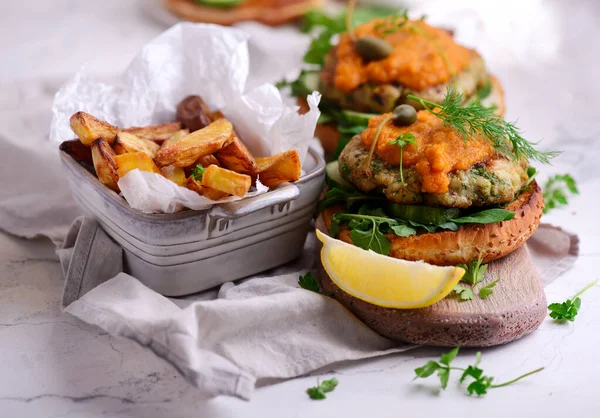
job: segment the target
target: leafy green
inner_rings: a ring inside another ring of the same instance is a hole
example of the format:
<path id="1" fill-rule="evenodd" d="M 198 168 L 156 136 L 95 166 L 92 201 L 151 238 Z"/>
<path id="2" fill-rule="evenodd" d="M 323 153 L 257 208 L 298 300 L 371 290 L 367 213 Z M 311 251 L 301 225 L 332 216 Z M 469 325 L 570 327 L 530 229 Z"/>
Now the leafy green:
<path id="1" fill-rule="evenodd" d="M 553 303 L 548 306 L 550 317 L 554 319 L 560 323 L 564 322 L 569 321 L 573 322 L 575 319 L 581 306 L 581 301 L 580 296 L 586 291 L 598 283 L 598 278 L 596 280 L 587 285 L 570 299 L 568 299 L 564 302 L 560 303 Z"/>
<path id="2" fill-rule="evenodd" d="M 461 267 L 466 270 L 465 274 L 462 279 L 460 280 L 473 286 L 477 284 L 483 280 L 488 267 L 487 264 L 481 266 L 482 260 L 481 256 L 478 260 L 471 260 L 468 265 L 462 263 L 457 265 L 457 267 Z"/>
<path id="3" fill-rule="evenodd" d="M 499 222 L 512 219 L 515 215 L 515 213 L 504 209 L 495 208 L 493 209 L 489 209 L 474 213 L 468 216 L 452 219 L 451 220 L 452 222 L 460 224 L 465 224 L 469 223 L 474 224 L 487 224 L 492 223 Z"/>
<path id="4" fill-rule="evenodd" d="M 407 133 L 405 134 L 400 134 L 397 139 L 388 143 L 390 145 L 398 145 L 400 149 L 400 157 L 399 166 L 400 180 L 402 184 L 404 184 L 403 169 L 403 147 L 409 144 L 413 144 L 416 149 L 417 145 L 416 138 L 412 133 Z"/>
<path id="5" fill-rule="evenodd" d="M 191 173 L 191 177 L 195 180 L 197 181 L 201 181 L 205 170 L 202 164 L 197 164 L 196 167 L 194 167 Z"/>
<path id="6" fill-rule="evenodd" d="M 493 385 L 494 378 L 489 376 L 484 375 L 484 371 L 478 367 L 481 361 L 481 353 L 477 352 L 475 363 L 466 368 L 454 367 L 451 364 L 458 354 L 459 346 L 447 353 L 442 354 L 439 362 L 429 360 L 424 366 L 415 369 L 416 378 L 427 378 L 437 371 L 440 383 L 442 389 L 446 389 L 448 384 L 451 370 L 458 370 L 463 372 L 459 380 L 462 385 L 467 379 L 474 379 L 467 387 L 467 393 L 471 395 L 475 394 L 479 396 L 485 395 L 489 389 L 507 386 L 533 374 L 540 372 L 543 368 L 539 368 L 504 383 Z"/>
<path id="7" fill-rule="evenodd" d="M 493 85 L 492 84 L 491 80 L 481 87 L 476 91 L 476 95 L 478 100 L 481 101 L 488 97 L 491 93 Z"/>
<path id="8" fill-rule="evenodd" d="M 312 272 L 308 271 L 305 275 L 300 275 L 299 278 L 298 285 L 302 288 L 316 293 L 320 293 L 320 289 L 319 285 L 317 281 L 313 275 Z"/>
<path id="9" fill-rule="evenodd" d="M 316 210 L 317 215 L 323 211 L 326 208 L 334 204 L 343 202 L 346 203 L 346 208 L 349 209 L 352 205 L 354 203 L 358 201 L 374 200 L 381 199 L 373 196 L 363 194 L 357 191 L 348 192 L 342 189 L 336 188 L 332 188 L 326 192 L 323 198 L 318 202 Z"/>
<path id="10" fill-rule="evenodd" d="M 346 31 L 346 12 L 344 11 L 336 16 L 332 16 L 319 9 L 314 9 L 304 14 L 300 29 L 304 34 L 316 30 L 328 30 L 334 33 L 341 33 Z M 352 26 L 367 22 L 378 17 L 383 17 L 388 16 L 393 13 L 392 9 L 384 7 L 371 5 L 356 8 L 352 14 Z"/>
<path id="11" fill-rule="evenodd" d="M 416 235 L 416 229 L 412 227 L 404 224 L 401 224 L 397 225 L 391 226 L 392 231 L 398 236 L 401 237 L 408 237 L 414 235 Z"/>
<path id="12" fill-rule="evenodd" d="M 545 203 L 545 207 L 542 213 L 547 213 L 548 211 L 557 207 L 567 205 L 568 201 L 567 197 L 569 193 L 573 195 L 578 195 L 579 193 L 575 180 L 570 174 L 564 174 L 560 175 L 558 174 L 548 179 L 543 190 L 543 195 Z"/>
<path id="13" fill-rule="evenodd" d="M 496 285 L 498 283 L 499 279 L 498 279 L 481 288 L 480 289 L 478 294 L 481 299 L 485 299 L 492 294 L 493 294 L 494 290 L 493 289 Z"/>
<path id="14" fill-rule="evenodd" d="M 455 286 L 454 291 L 461 301 L 473 300 L 474 296 L 472 289 L 470 287 L 466 287 L 459 284 Z"/>
<path id="15" fill-rule="evenodd" d="M 495 109 L 485 107 L 477 100 L 463 105 L 463 95 L 449 86 L 442 104 L 437 103 L 409 94 L 407 98 L 419 102 L 426 110 L 440 118 L 444 124 L 451 127 L 462 137 L 466 140 L 473 139 L 481 135 L 485 137 L 498 152 L 511 157 L 516 161 L 523 157 L 528 160 L 535 160 L 549 165 L 551 159 L 557 156 L 559 152 L 539 152 L 532 146 L 536 143 L 531 143 L 521 136 L 521 132 L 514 123 L 510 123 L 495 114 Z"/>
<path id="16" fill-rule="evenodd" d="M 309 388 L 306 391 L 310 398 L 314 400 L 319 400 L 326 399 L 326 393 L 332 392 L 336 388 L 339 383 L 336 378 L 331 378 L 331 379 L 320 382 L 317 379 L 317 386 Z"/>

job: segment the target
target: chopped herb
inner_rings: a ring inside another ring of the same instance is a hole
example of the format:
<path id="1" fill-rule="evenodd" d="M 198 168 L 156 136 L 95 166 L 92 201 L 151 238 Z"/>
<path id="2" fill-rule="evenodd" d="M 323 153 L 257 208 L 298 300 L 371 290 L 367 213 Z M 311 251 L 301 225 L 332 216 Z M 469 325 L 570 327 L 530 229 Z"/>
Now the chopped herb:
<path id="1" fill-rule="evenodd" d="M 487 271 L 488 265 L 481 265 L 482 261 L 481 257 L 476 260 L 471 260 L 468 265 L 464 264 L 459 264 L 456 266 L 464 268 L 466 271 L 465 275 L 460 280 L 473 286 L 481 282 L 484 278 L 485 272 Z"/>
<path id="2" fill-rule="evenodd" d="M 573 322 L 578 313 L 581 305 L 581 301 L 580 296 L 586 291 L 598 283 L 598 279 L 597 279 L 586 286 L 571 298 L 562 303 L 553 303 L 548 306 L 550 317 L 554 319 L 560 323 L 564 322 L 569 321 Z"/>
<path id="3" fill-rule="evenodd" d="M 305 275 L 300 275 L 299 278 L 298 285 L 302 288 L 316 293 L 320 293 L 320 289 L 319 285 L 317 281 L 313 275 L 312 272 L 308 271 Z"/>
<path id="4" fill-rule="evenodd" d="M 319 400 L 326 399 L 326 393 L 331 392 L 336 388 L 339 382 L 336 378 L 331 378 L 331 379 L 320 382 L 317 379 L 317 386 L 309 388 L 306 391 L 310 398 L 314 400 Z"/>
<path id="5" fill-rule="evenodd" d="M 474 299 L 474 295 L 472 290 L 470 287 L 466 287 L 459 284 L 455 286 L 454 290 L 455 294 L 459 297 L 461 301 L 473 300 Z"/>
<path id="6" fill-rule="evenodd" d="M 532 146 L 536 143 L 531 143 L 521 136 L 521 132 L 514 123 L 510 123 L 495 114 L 493 108 L 485 108 L 478 100 L 462 106 L 463 96 L 448 86 L 444 101 L 440 104 L 409 94 L 407 98 L 419 102 L 426 110 L 440 118 L 444 124 L 451 127 L 462 137 L 466 140 L 470 140 L 480 136 L 485 137 L 498 152 L 511 157 L 517 161 L 522 157 L 528 160 L 535 160 L 549 165 L 551 159 L 558 155 L 558 152 L 539 152 Z"/>
<path id="7" fill-rule="evenodd" d="M 398 145 L 400 149 L 400 155 L 399 170 L 401 183 L 404 184 L 403 169 L 403 147 L 409 144 L 413 144 L 416 149 L 417 145 L 416 139 L 414 135 L 410 133 L 405 134 L 400 134 L 396 140 L 389 142 L 390 145 Z"/>
<path id="8" fill-rule="evenodd" d="M 567 197 L 569 193 L 573 195 L 578 195 L 579 193 L 575 180 L 570 174 L 563 174 L 561 175 L 556 175 L 548 179 L 543 190 L 543 195 L 545 203 L 545 207 L 542 213 L 547 213 L 548 211 L 557 207 L 567 205 L 568 203 Z"/>
<path id="9" fill-rule="evenodd" d="M 526 377 L 539 372 L 545 368 L 541 367 L 509 381 L 499 384 L 493 384 L 494 377 L 483 375 L 484 371 L 478 367 L 481 361 L 481 353 L 477 352 L 475 363 L 465 368 L 451 366 L 452 361 L 456 358 L 459 350 L 459 346 L 447 353 L 442 354 L 439 362 L 433 361 L 429 361 L 423 366 L 415 369 L 416 378 L 427 378 L 437 371 L 442 390 L 447 388 L 451 370 L 458 370 L 463 372 L 459 380 L 462 384 L 469 378 L 474 380 L 467 386 L 467 393 L 471 395 L 475 394 L 479 396 L 487 394 L 488 389 L 497 388 L 510 385 Z"/>
<path id="10" fill-rule="evenodd" d="M 194 167 L 191 173 L 191 177 L 195 180 L 197 181 L 201 181 L 205 170 L 202 164 L 197 164 L 196 167 Z"/>

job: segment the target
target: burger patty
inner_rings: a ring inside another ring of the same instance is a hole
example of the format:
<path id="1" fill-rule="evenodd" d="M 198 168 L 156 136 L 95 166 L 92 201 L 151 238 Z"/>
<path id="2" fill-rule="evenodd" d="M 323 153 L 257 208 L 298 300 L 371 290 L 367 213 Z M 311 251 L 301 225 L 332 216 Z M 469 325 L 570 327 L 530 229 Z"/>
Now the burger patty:
<path id="1" fill-rule="evenodd" d="M 476 207 L 501 204 L 512 201 L 527 180 L 527 165 L 524 160 L 518 163 L 497 154 L 484 162 L 479 163 L 467 170 L 461 170 L 449 173 L 449 187 L 448 192 L 441 194 L 423 193 L 421 188 L 422 178 L 415 168 L 411 167 L 403 169 L 404 185 L 399 181 L 399 166 L 391 166 L 374 155 L 371 166 L 372 172 L 370 176 L 366 176 L 362 169 L 363 160 L 367 158 L 369 150 L 365 147 L 357 134 L 346 146 L 339 157 L 340 175 L 364 192 L 378 191 L 384 193 L 388 200 L 403 204 L 424 204 L 430 206 L 437 206 L 463 208 Z"/>
<path id="2" fill-rule="evenodd" d="M 440 84 L 420 91 L 416 91 L 399 84 L 364 84 L 348 94 L 337 90 L 333 82 L 336 64 L 334 49 L 327 57 L 322 77 L 320 90 L 326 101 L 335 104 L 343 109 L 371 113 L 382 113 L 391 112 L 396 106 L 407 102 L 405 98 L 409 94 L 413 94 L 424 99 L 436 102 L 443 102 L 449 83 Z M 490 81 L 486 70 L 484 61 L 474 50 L 469 65 L 456 75 L 456 80 L 450 84 L 455 90 L 463 94 L 466 102 L 476 93 L 478 88 L 485 86 Z M 418 108 L 418 104 L 410 101 L 410 104 Z"/>

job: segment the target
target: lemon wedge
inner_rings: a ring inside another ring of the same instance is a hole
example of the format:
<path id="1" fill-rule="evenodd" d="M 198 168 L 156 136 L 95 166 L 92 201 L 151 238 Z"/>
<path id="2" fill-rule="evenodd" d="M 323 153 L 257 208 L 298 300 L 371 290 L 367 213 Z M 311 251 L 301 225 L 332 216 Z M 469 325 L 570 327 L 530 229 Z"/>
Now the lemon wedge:
<path id="1" fill-rule="evenodd" d="M 357 298 L 378 306 L 399 309 L 409 309 L 426 307 L 435 303 L 442 299 L 450 293 L 465 273 L 464 269 L 457 267 L 443 267 L 431 265 L 421 261 L 408 261 L 386 256 L 370 251 L 364 250 L 358 247 L 330 237 L 316 230 L 317 237 L 324 244 L 321 253 L 321 260 L 324 268 L 333 282 L 345 292 Z"/>

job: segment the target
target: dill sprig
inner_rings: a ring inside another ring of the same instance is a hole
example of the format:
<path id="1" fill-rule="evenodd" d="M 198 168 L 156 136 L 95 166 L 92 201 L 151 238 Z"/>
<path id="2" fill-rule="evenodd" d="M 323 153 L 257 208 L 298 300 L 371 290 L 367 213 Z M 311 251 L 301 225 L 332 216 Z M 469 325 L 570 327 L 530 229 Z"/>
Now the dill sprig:
<path id="1" fill-rule="evenodd" d="M 406 98 L 419 102 L 426 110 L 440 118 L 444 124 L 451 127 L 465 140 L 472 139 L 480 135 L 484 136 L 498 152 L 511 157 L 517 161 L 522 157 L 528 160 L 535 160 L 545 164 L 550 164 L 550 160 L 561 153 L 556 151 L 544 152 L 538 151 L 533 147 L 537 143 L 531 143 L 521 136 L 521 132 L 515 124 L 507 121 L 496 115 L 493 108 L 484 107 L 478 100 L 462 106 L 463 99 L 462 94 L 448 87 L 444 101 L 440 104 L 409 94 Z"/>

